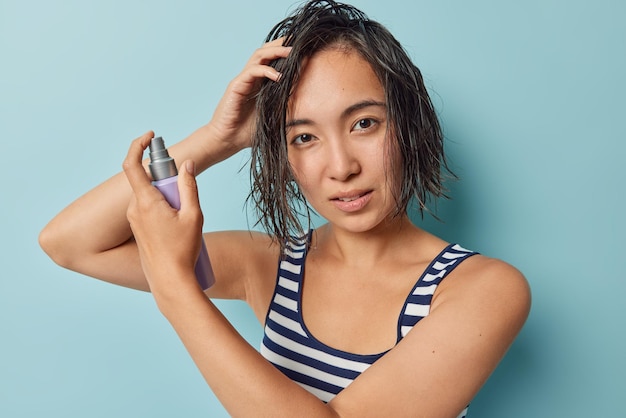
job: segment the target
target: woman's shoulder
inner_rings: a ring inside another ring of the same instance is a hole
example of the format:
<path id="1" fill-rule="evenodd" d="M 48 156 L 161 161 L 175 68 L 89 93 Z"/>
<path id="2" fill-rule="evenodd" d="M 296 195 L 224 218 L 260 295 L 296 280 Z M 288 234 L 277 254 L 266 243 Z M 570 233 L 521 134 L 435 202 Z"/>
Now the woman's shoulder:
<path id="1" fill-rule="evenodd" d="M 513 326 L 516 322 L 521 328 L 529 313 L 531 302 L 531 292 L 528 282 L 523 274 L 515 267 L 505 261 L 480 254 L 476 254 L 461 263 L 449 277 L 443 280 L 433 300 L 432 309 L 436 309 L 444 304 L 455 306 L 469 314 L 473 314 L 479 311 L 483 315 L 508 320 Z"/>
<path id="2" fill-rule="evenodd" d="M 268 264 L 275 265 L 279 257 L 281 251 L 281 247 L 275 238 L 263 232 L 247 230 L 231 230 L 229 231 L 210 232 L 205 234 L 205 240 L 208 248 L 233 264 L 233 267 L 258 269 L 259 264 Z"/>
<path id="3" fill-rule="evenodd" d="M 224 230 L 222 231 L 208 232 L 204 234 L 206 240 L 209 241 L 252 250 L 268 251 L 276 251 L 278 254 L 279 248 L 278 242 L 266 233 L 252 230 Z"/>
<path id="4" fill-rule="evenodd" d="M 235 230 L 204 233 L 204 237 L 211 263 L 216 279 L 216 287 L 210 296 L 220 298 L 249 300 L 252 292 L 257 292 L 259 287 L 264 288 L 272 287 L 275 280 L 280 252 L 280 244 L 269 235 L 258 231 Z"/>
<path id="5" fill-rule="evenodd" d="M 465 278 L 462 282 L 464 286 L 471 287 L 475 286 L 479 288 L 484 287 L 493 288 L 493 291 L 504 291 L 508 289 L 513 292 L 522 295 L 529 293 L 529 288 L 528 283 L 524 275 L 514 266 L 502 260 L 479 254 L 477 254 L 468 261 L 466 271 L 462 272 Z"/>

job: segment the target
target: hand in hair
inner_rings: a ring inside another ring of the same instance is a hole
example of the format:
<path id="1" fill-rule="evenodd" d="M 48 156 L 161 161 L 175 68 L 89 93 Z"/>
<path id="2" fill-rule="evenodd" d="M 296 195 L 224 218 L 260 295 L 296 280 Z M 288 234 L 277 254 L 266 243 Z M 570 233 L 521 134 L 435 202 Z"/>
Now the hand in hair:
<path id="1" fill-rule="evenodd" d="M 247 63 L 241 73 L 230 82 L 225 93 L 219 103 L 210 122 L 217 139 L 239 149 L 250 147 L 256 119 L 255 106 L 256 96 L 264 79 L 268 79 L 277 82 L 280 76 L 279 72 L 269 64 L 277 59 L 286 57 L 292 48 L 282 46 L 284 40 L 281 38 L 265 44 L 260 48 L 256 50 Z"/>

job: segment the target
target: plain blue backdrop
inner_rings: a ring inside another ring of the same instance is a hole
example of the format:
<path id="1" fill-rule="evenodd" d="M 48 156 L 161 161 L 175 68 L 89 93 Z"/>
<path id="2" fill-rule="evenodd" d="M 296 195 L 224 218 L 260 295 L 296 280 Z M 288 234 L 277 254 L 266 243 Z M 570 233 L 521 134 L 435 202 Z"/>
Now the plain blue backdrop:
<path id="1" fill-rule="evenodd" d="M 65 205 L 119 169 L 130 140 L 151 128 L 172 144 L 208 120 L 227 83 L 240 69 L 268 31 L 293 6 L 293 1 L 158 1 L 0 0 L 0 172 L 4 180 L 0 226 L 0 417 L 227 417 L 148 294 L 116 287 L 59 268 L 46 257 L 37 244 L 38 231 Z M 438 204 L 443 224 L 427 218 L 419 223 L 444 238 L 515 264 L 527 277 L 533 290 L 533 309 L 525 328 L 470 409 L 470 417 L 616 417 L 623 413 L 626 368 L 624 244 L 624 181 L 626 90 L 626 2 L 604 0 L 451 1 L 357 0 L 353 3 L 390 28 L 421 68 L 444 126 L 452 165 L 462 180 L 452 185 L 452 200 Z M 206 172 L 199 179 L 206 230 L 246 228 L 252 221 L 243 205 L 249 185 L 244 152 Z M 219 302 L 220 307 L 253 345 L 259 346 L 262 330 L 246 306 L 236 302 Z"/>

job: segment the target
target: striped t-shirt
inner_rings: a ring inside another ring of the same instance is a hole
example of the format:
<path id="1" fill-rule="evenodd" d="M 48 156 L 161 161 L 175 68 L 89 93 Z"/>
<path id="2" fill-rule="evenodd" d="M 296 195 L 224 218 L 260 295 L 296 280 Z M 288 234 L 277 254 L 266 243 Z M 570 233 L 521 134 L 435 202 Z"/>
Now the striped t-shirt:
<path id="1" fill-rule="evenodd" d="M 309 333 L 303 321 L 301 307 L 304 266 L 308 244 L 308 236 L 296 242 L 288 245 L 280 262 L 276 286 L 266 319 L 264 335 L 261 347 L 261 354 L 288 377 L 323 401 L 328 402 L 385 353 L 366 355 L 349 353 L 335 349 L 321 343 Z M 439 283 L 462 261 L 475 253 L 451 243 L 430 263 L 409 294 L 400 315 L 397 328 L 398 342 L 407 334 L 418 321 L 428 315 L 433 294 Z M 467 409 L 458 416 L 464 418 Z"/>

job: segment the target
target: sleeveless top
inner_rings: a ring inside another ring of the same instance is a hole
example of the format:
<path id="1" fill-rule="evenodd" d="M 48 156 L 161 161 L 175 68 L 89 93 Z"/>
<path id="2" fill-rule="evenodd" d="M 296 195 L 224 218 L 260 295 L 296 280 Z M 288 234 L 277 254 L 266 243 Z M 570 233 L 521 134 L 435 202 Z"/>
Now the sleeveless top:
<path id="1" fill-rule="evenodd" d="M 324 402 L 328 402 L 378 359 L 387 352 L 369 355 L 354 354 L 332 348 L 322 343 L 309 333 L 303 321 L 301 307 L 304 266 L 308 245 L 309 235 L 301 239 L 287 245 L 280 262 L 274 294 L 267 313 L 260 353 L 285 375 Z M 422 319 L 429 314 L 431 299 L 439 283 L 457 266 L 465 259 L 477 253 L 465 249 L 455 244 L 450 244 L 434 259 L 419 278 L 406 299 L 397 324 L 397 343 Z M 463 418 L 467 412 L 467 408 L 457 417 Z"/>

